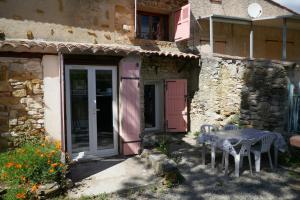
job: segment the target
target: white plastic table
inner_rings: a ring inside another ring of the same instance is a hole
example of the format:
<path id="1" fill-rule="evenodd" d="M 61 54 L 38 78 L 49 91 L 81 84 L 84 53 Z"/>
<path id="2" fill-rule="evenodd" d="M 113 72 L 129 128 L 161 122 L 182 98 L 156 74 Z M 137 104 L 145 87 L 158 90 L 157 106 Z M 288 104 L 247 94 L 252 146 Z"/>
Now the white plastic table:
<path id="1" fill-rule="evenodd" d="M 199 136 L 198 141 L 200 143 L 203 145 L 202 154 L 202 164 L 205 165 L 205 161 L 206 145 L 207 143 L 211 145 L 211 160 L 212 168 L 214 168 L 215 164 L 215 153 L 217 148 L 221 149 L 222 150 L 227 150 L 234 144 L 242 140 L 247 139 L 258 139 L 267 134 L 274 134 L 276 137 L 273 144 L 274 144 L 274 163 L 275 167 L 277 167 L 278 159 L 278 151 L 285 152 L 287 148 L 287 145 L 284 139 L 280 133 L 259 130 L 251 128 L 247 128 L 245 129 L 231 130 L 227 131 L 223 130 L 209 133 L 204 133 Z"/>

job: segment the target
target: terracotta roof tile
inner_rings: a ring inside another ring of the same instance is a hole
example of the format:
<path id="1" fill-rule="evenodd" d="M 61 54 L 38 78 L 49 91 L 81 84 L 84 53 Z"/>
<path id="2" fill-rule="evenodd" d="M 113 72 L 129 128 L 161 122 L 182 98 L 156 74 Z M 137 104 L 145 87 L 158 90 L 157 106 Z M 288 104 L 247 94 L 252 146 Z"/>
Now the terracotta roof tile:
<path id="1" fill-rule="evenodd" d="M 95 54 L 118 55 L 124 56 L 129 55 L 149 55 L 164 56 L 180 58 L 189 58 L 196 59 L 200 56 L 193 54 L 189 53 L 185 53 L 177 51 L 166 51 L 144 50 L 137 46 L 122 45 L 110 44 L 112 45 L 106 44 L 91 44 L 83 43 L 61 42 L 53 42 L 38 40 L 5 40 L 0 42 L 0 51 L 5 52 L 5 51 L 22 52 L 27 52 L 50 53 L 58 53 L 58 52 L 70 54 L 72 53 L 85 54 Z"/>

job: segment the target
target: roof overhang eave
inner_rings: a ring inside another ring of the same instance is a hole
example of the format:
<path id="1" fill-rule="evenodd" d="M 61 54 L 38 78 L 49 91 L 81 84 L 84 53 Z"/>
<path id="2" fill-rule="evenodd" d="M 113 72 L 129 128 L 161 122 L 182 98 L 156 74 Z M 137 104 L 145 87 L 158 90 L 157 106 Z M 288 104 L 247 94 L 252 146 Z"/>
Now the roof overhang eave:
<path id="1" fill-rule="evenodd" d="M 207 15 L 209 16 L 199 17 L 198 20 L 205 19 L 213 18 L 213 21 L 216 22 L 232 23 L 237 24 L 244 24 L 246 25 L 251 24 L 252 20 L 248 18 L 236 17 L 232 16 L 216 15 Z"/>
<path id="2" fill-rule="evenodd" d="M 236 24 L 244 24 L 246 25 L 256 21 L 264 21 L 280 19 L 288 19 L 293 20 L 300 21 L 300 15 L 296 15 L 296 14 L 294 15 L 286 15 L 269 17 L 253 19 L 248 18 L 236 17 L 232 16 L 216 15 L 210 15 L 202 17 L 199 17 L 198 20 L 213 18 L 213 21 L 216 22 L 220 22 Z"/>
<path id="3" fill-rule="evenodd" d="M 53 54 L 57 53 L 72 54 L 87 54 L 110 55 L 124 56 L 133 55 L 160 56 L 178 58 L 182 58 L 197 59 L 201 56 L 190 53 L 187 53 L 175 51 L 167 51 L 159 50 L 161 51 L 147 50 L 141 49 L 140 47 L 134 46 L 117 45 L 99 44 L 76 43 L 68 42 L 55 42 L 35 40 L 9 40 L 0 41 L 0 52 L 21 52 Z"/>

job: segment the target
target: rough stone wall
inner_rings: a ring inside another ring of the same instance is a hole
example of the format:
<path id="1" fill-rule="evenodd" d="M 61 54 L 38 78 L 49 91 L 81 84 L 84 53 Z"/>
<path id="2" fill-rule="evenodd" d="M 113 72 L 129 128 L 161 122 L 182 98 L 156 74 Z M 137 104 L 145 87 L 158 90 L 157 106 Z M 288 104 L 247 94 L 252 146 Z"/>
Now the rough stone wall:
<path id="1" fill-rule="evenodd" d="M 245 84 L 242 91 L 241 95 L 241 108 L 240 113 L 241 119 L 240 124 L 242 125 L 254 127 L 260 129 L 283 131 L 285 128 L 287 112 L 288 101 L 288 79 L 287 68 L 283 64 L 267 61 L 250 61 L 247 63 L 247 67 L 244 74 L 244 78 Z"/>
<path id="2" fill-rule="evenodd" d="M 15 0 L 8 1 L 0 1 L 0 29 L 5 33 L 6 38 L 35 39 L 41 39 L 51 41 L 63 41 L 89 43 L 114 43 L 118 40 L 125 42 L 134 36 L 134 1 L 100 0 L 42 0 L 44 1 L 36 0 L 23 1 Z"/>
<path id="3" fill-rule="evenodd" d="M 287 85 L 288 77 L 286 68 L 288 64 L 279 63 L 263 60 L 258 60 L 252 61 L 233 58 L 227 58 L 207 57 L 201 59 L 201 71 L 199 77 L 199 91 L 196 92 L 192 100 L 190 113 L 191 123 L 191 131 L 199 131 L 200 126 L 204 124 L 215 124 L 219 126 L 223 126 L 228 123 L 237 122 L 242 126 L 247 127 L 252 127 L 260 129 L 283 131 L 285 124 L 287 100 Z"/>
<path id="4" fill-rule="evenodd" d="M 202 58 L 200 64 L 201 68 L 199 78 L 199 89 L 194 95 L 192 100 L 190 113 L 191 123 L 191 131 L 199 131 L 200 125 L 208 123 L 209 124 L 225 125 L 234 115 L 239 113 L 241 94 L 241 90 L 243 86 L 243 76 L 245 65 L 241 60 L 226 60 L 219 58 Z"/>
<path id="5" fill-rule="evenodd" d="M 197 85 L 192 77 L 197 77 L 198 69 L 198 63 L 182 59 L 174 59 L 163 57 L 143 57 L 141 71 L 140 89 L 141 101 L 141 124 L 142 132 L 144 132 L 145 125 L 144 120 L 144 86 L 146 82 L 157 82 L 161 84 L 162 90 L 164 90 L 164 81 L 168 79 L 188 79 L 188 95 L 193 97 L 193 93 L 196 89 L 193 86 Z M 164 121 L 163 110 L 164 108 L 162 104 L 161 111 L 162 117 L 161 122 L 161 132 L 163 129 Z M 164 104 L 164 91 L 159 95 L 162 95 L 162 102 L 160 103 Z M 188 108 L 190 104 L 188 101 Z"/>
<path id="6" fill-rule="evenodd" d="M 12 136 L 16 137 L 13 142 L 17 143 L 26 137 L 34 135 L 38 136 L 44 132 L 44 119 L 43 96 L 43 83 L 42 72 L 41 59 L 37 58 L 23 58 L 1 57 L 0 61 L 0 65 L 2 77 L 0 81 L 0 132 L 2 136 Z"/>
<path id="7" fill-rule="evenodd" d="M 42 0 L 29 0 L 25 1 L 13 0 L 9 1 L 0 1 L 0 32 L 4 32 L 6 39 L 39 39 L 49 41 L 60 41 L 86 43 L 113 44 L 122 44 L 146 46 L 151 49 L 168 48 L 178 48 L 173 42 L 150 42 L 146 40 L 135 39 L 134 26 L 135 19 L 134 12 L 134 0 Z M 170 26 L 173 25 L 172 13 L 183 5 L 187 3 L 187 0 L 138 0 L 138 10 L 159 13 L 170 14 Z M 170 31 L 170 36 L 173 36 L 172 31 Z"/>

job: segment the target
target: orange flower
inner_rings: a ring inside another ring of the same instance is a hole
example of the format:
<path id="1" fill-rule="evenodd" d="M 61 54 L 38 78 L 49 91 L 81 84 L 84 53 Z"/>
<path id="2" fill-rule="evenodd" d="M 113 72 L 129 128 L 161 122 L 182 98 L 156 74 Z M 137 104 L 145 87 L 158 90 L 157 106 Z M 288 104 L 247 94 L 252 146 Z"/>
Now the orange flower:
<path id="1" fill-rule="evenodd" d="M 25 193 L 18 193 L 16 196 L 17 199 L 25 199 L 26 198 Z"/>
<path id="2" fill-rule="evenodd" d="M 51 173 L 55 172 L 54 171 L 54 169 L 52 168 L 48 171 Z"/>
<path id="3" fill-rule="evenodd" d="M 14 166 L 18 169 L 22 168 L 22 165 L 21 164 L 17 164 Z"/>
<path id="4" fill-rule="evenodd" d="M 44 147 L 45 147 L 45 143 L 42 143 L 41 146 Z"/>
<path id="5" fill-rule="evenodd" d="M 61 162 L 59 166 L 62 167 L 63 167 L 63 164 Z"/>
<path id="6" fill-rule="evenodd" d="M 49 161 L 46 163 L 50 164 L 51 162 L 51 160 L 47 160 Z"/>
<path id="7" fill-rule="evenodd" d="M 26 177 L 25 176 L 21 176 L 21 179 L 24 183 L 26 181 Z"/>
<path id="8" fill-rule="evenodd" d="M 6 178 L 7 177 L 7 173 L 3 172 L 1 175 L 1 178 Z"/>
<path id="9" fill-rule="evenodd" d="M 37 191 L 35 190 L 37 190 L 39 186 L 36 184 L 34 184 L 31 188 L 31 192 L 33 193 Z"/>
<path id="10" fill-rule="evenodd" d="M 8 162 L 7 164 L 6 162 L 6 167 L 9 168 L 15 165 L 14 164 L 13 162 Z"/>
<path id="11" fill-rule="evenodd" d="M 54 168 L 59 165 L 56 163 L 54 163 L 50 165 L 52 166 L 50 167 Z"/>
<path id="12" fill-rule="evenodd" d="M 44 156 L 44 154 L 41 153 L 40 156 L 42 159 Z"/>

